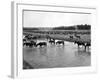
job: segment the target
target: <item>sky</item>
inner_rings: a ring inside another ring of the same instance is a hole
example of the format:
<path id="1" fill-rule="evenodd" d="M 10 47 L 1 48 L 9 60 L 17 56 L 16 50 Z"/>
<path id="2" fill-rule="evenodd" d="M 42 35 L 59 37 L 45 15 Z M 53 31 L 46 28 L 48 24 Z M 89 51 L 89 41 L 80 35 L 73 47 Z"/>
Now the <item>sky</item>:
<path id="1" fill-rule="evenodd" d="M 81 14 L 77 13 L 79 14 L 75 13 L 69 13 L 65 12 L 67 13 L 52 12 L 44 12 L 40 11 L 42 12 L 38 11 L 24 11 L 23 14 L 23 27 L 51 27 L 66 26 L 78 25 L 83 24 L 91 24 L 91 14 Z"/>

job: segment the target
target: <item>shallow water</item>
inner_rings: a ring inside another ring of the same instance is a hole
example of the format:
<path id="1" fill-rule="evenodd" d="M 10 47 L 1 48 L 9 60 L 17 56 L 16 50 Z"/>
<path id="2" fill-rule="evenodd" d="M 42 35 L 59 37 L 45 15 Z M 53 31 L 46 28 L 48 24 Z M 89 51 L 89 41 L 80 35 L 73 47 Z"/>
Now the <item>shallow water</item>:
<path id="1" fill-rule="evenodd" d="M 65 67 L 73 67 L 86 66 L 90 66 L 91 64 L 91 54 L 90 49 L 88 49 L 85 51 L 84 52 L 84 47 L 82 47 L 78 48 L 77 45 L 74 44 L 70 42 L 65 41 L 65 45 L 64 46 L 62 45 L 56 45 L 48 43 L 48 41 L 46 40 L 40 40 L 36 41 L 39 42 L 43 41 L 47 42 L 47 47 L 35 47 L 31 48 L 25 47 L 23 49 L 23 57 L 25 61 L 26 61 L 35 68 L 50 68 Z"/>

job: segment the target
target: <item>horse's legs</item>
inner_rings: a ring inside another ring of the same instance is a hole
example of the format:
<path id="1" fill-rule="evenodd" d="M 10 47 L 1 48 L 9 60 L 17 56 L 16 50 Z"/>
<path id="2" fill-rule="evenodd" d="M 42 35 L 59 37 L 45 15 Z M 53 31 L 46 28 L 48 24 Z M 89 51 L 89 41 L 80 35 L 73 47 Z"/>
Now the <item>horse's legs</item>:
<path id="1" fill-rule="evenodd" d="M 84 50 L 86 51 L 86 46 L 84 46 Z"/>

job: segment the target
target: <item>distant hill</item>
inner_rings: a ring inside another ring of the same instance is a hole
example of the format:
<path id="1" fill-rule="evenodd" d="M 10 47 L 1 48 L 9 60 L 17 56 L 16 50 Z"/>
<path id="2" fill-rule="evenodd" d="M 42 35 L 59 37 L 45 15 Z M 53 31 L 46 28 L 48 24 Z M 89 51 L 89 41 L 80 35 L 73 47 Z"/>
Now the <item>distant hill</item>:
<path id="1" fill-rule="evenodd" d="M 75 29 L 80 30 L 90 30 L 91 29 L 91 25 L 84 24 L 86 25 L 80 25 L 68 26 L 63 26 L 55 27 L 51 30 L 77 30 Z"/>
<path id="2" fill-rule="evenodd" d="M 39 28 L 35 28 L 27 27 L 23 27 L 23 30 L 39 30 Z"/>
<path id="3" fill-rule="evenodd" d="M 38 30 L 43 31 L 56 30 L 77 30 L 75 29 L 80 30 L 91 30 L 91 25 L 90 25 L 84 24 L 86 25 L 79 25 L 69 26 L 65 26 L 53 27 L 54 28 L 48 27 L 37 27 L 39 28 L 32 27 L 34 28 L 30 27 L 23 27 L 23 31 L 31 31 Z"/>

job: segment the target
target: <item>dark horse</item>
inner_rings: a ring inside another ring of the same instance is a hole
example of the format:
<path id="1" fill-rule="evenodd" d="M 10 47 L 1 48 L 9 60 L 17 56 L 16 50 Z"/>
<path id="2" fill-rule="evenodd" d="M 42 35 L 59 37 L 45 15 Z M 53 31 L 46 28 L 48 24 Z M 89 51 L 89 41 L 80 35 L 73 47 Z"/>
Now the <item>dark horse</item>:
<path id="1" fill-rule="evenodd" d="M 91 47 L 91 43 L 89 42 L 87 43 L 86 43 L 85 47 L 88 47 L 88 49 L 90 45 Z"/>
<path id="2" fill-rule="evenodd" d="M 85 46 L 85 43 L 76 41 L 73 43 L 78 45 L 78 47 L 81 46 Z"/>
<path id="3" fill-rule="evenodd" d="M 48 42 L 50 43 L 53 44 L 51 43 L 55 44 L 55 41 L 52 40 Z"/>
<path id="4" fill-rule="evenodd" d="M 31 46 L 32 45 L 31 47 L 35 46 L 33 47 L 36 47 L 36 42 L 34 41 L 30 41 Z"/>
<path id="5" fill-rule="evenodd" d="M 73 36 L 69 36 L 70 39 L 73 39 Z"/>
<path id="6" fill-rule="evenodd" d="M 56 44 L 63 44 L 64 46 L 64 41 L 57 41 Z"/>
<path id="7" fill-rule="evenodd" d="M 78 45 L 78 48 L 80 46 L 84 46 L 85 48 L 86 51 L 86 47 L 92 46 L 91 45 L 90 43 L 81 42 L 75 41 L 74 43 Z"/>
<path id="8" fill-rule="evenodd" d="M 23 47 L 25 45 L 28 47 L 34 47 L 32 46 L 36 47 L 36 42 L 32 41 L 28 42 L 23 43 Z"/>
<path id="9" fill-rule="evenodd" d="M 53 44 L 51 43 L 55 44 L 55 39 L 51 39 L 50 38 L 49 43 Z"/>
<path id="10" fill-rule="evenodd" d="M 39 47 L 46 46 L 47 46 L 47 43 L 45 42 L 38 42 L 40 43 L 36 44 L 36 46 L 41 46 Z"/>

